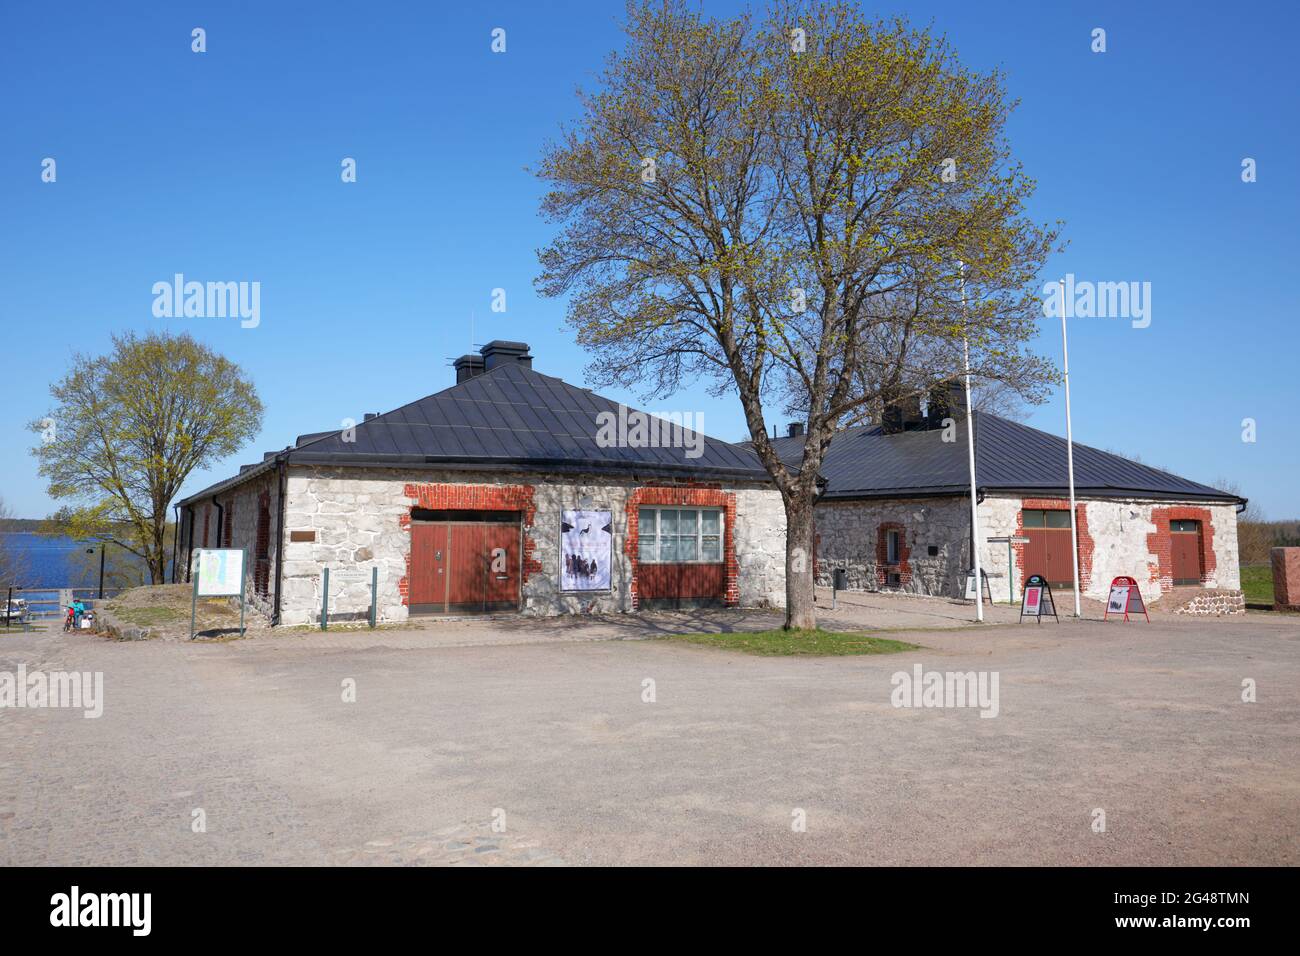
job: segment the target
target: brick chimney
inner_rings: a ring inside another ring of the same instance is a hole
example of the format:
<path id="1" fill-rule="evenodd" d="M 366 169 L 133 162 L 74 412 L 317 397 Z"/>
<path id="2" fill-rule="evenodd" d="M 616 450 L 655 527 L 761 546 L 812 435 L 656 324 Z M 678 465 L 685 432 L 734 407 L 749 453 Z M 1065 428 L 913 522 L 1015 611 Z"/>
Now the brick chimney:
<path id="1" fill-rule="evenodd" d="M 480 349 L 486 372 L 504 364 L 521 364 L 531 369 L 532 356 L 528 354 L 530 346 L 526 343 L 498 340 L 494 340 Z"/>
<path id="2" fill-rule="evenodd" d="M 456 383 L 459 384 L 471 378 L 481 374 L 485 371 L 485 365 L 484 358 L 480 355 L 466 354 L 456 359 L 453 364 L 456 375 Z"/>

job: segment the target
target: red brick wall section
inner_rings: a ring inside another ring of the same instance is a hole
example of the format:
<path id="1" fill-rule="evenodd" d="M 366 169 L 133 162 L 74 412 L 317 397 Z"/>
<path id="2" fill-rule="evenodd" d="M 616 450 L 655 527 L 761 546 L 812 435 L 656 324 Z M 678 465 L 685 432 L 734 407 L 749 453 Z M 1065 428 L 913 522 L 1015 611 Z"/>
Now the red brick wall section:
<path id="1" fill-rule="evenodd" d="M 736 494 L 721 491 L 720 486 L 701 484 L 688 485 L 648 486 L 636 489 L 630 494 L 626 505 L 627 531 L 625 542 L 625 552 L 630 559 L 632 568 L 631 589 L 631 603 L 634 611 L 639 607 L 638 587 L 639 549 L 639 507 L 654 505 L 716 507 L 724 510 L 724 530 L 723 559 L 725 567 L 725 602 L 727 606 L 739 605 L 738 566 L 734 543 L 734 530 L 736 510 Z"/>
<path id="2" fill-rule="evenodd" d="M 887 576 L 891 573 L 898 574 L 900 587 L 909 584 L 912 576 L 910 564 L 910 549 L 908 545 L 905 525 L 898 522 L 882 522 L 878 529 L 877 552 L 877 584 L 882 587 L 887 586 Z M 891 530 L 899 531 L 899 562 L 895 565 L 888 565 L 888 550 L 887 533 Z"/>
<path id="3" fill-rule="evenodd" d="M 1151 583 L 1158 583 L 1162 592 L 1173 589 L 1172 540 L 1169 523 L 1174 520 L 1195 520 L 1201 523 L 1200 552 L 1203 583 L 1213 575 L 1216 567 L 1216 560 L 1213 548 L 1213 533 L 1212 513 L 1209 509 L 1189 506 L 1173 506 L 1152 508 L 1152 520 L 1157 530 L 1147 535 L 1148 550 L 1157 557 L 1156 563 L 1148 563 L 1149 579 Z"/>
<path id="4" fill-rule="evenodd" d="M 1276 610 L 1300 611 L 1300 547 L 1275 547 L 1270 550 L 1270 563 L 1274 585 L 1274 606 Z"/>
<path id="5" fill-rule="evenodd" d="M 209 544 L 209 535 L 211 512 L 211 505 L 205 505 L 203 524 L 202 548 L 207 548 Z"/>
<path id="6" fill-rule="evenodd" d="M 225 506 L 223 517 L 223 527 L 224 547 L 228 548 L 232 548 L 232 535 L 234 512 L 234 507 L 233 502 Z"/>
<path id="7" fill-rule="evenodd" d="M 1088 529 L 1086 503 L 1076 501 L 1076 523 L 1078 536 L 1080 591 L 1086 591 L 1090 585 L 1095 543 Z M 1026 498 L 1021 501 L 1021 510 L 1017 512 L 1015 536 L 1024 536 L 1023 510 L 1069 510 L 1069 499 Z M 1025 566 L 1024 545 L 1017 543 L 1013 547 L 1017 567 L 1020 571 L 1022 588 L 1029 574 Z"/>
<path id="8" fill-rule="evenodd" d="M 530 573 L 542 571 L 542 564 L 535 556 L 536 544 L 530 533 L 535 519 L 535 487 L 531 485 L 484 485 L 424 484 L 406 483 L 403 494 L 412 500 L 412 507 L 431 510 L 517 511 L 522 513 L 523 535 L 522 583 L 526 583 Z M 409 595 L 410 549 L 408 545 L 406 556 L 406 574 L 398 581 L 402 604 L 407 606 Z M 409 512 L 399 517 L 399 528 L 409 533 L 411 517 Z"/>

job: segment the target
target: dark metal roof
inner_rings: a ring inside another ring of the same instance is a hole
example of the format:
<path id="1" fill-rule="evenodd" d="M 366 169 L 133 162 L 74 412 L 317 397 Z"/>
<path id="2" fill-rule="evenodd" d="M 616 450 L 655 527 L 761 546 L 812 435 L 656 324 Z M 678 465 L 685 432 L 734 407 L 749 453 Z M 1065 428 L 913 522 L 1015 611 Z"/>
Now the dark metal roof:
<path id="1" fill-rule="evenodd" d="M 969 493 L 970 482 L 965 422 L 958 425 L 956 442 L 943 442 L 941 430 L 923 430 L 884 435 L 879 425 L 850 428 L 835 436 L 820 473 L 828 481 L 824 499 Z M 976 478 L 978 487 L 985 491 L 1068 493 L 1066 439 L 994 415 L 975 413 Z M 1078 496 L 1132 496 L 1240 502 L 1238 496 L 1075 442 L 1074 447 L 1075 485 Z M 775 438 L 773 445 L 787 465 L 799 466 L 804 437 Z"/>
<path id="2" fill-rule="evenodd" d="M 266 456 L 292 464 L 335 466 L 485 468 L 493 470 L 539 470 L 574 473 L 610 472 L 668 476 L 679 475 L 769 481 L 769 476 L 751 449 L 704 436 L 700 457 L 688 458 L 684 447 L 602 447 L 596 443 L 599 412 L 619 413 L 619 405 L 590 391 L 540 373 L 521 363 L 504 364 L 442 391 L 357 424 L 346 442 L 343 430 L 299 436 L 296 446 Z M 212 486 L 181 501 L 181 505 L 205 498 L 252 475 L 252 471 Z"/>

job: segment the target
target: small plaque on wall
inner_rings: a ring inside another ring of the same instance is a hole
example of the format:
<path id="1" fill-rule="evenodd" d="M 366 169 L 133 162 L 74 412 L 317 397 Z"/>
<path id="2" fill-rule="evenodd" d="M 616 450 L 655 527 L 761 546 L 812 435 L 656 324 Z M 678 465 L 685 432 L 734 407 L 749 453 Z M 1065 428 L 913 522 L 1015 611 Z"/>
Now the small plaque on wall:
<path id="1" fill-rule="evenodd" d="M 314 542 L 316 539 L 316 532 L 313 530 L 296 531 L 290 531 L 290 542 Z"/>

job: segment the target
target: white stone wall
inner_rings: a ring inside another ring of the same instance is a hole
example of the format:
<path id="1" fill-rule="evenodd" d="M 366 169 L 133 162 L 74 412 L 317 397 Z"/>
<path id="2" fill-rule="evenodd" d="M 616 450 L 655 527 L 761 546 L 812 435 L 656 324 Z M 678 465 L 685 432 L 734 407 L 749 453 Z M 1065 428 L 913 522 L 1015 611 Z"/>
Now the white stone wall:
<path id="1" fill-rule="evenodd" d="M 981 569 L 987 575 L 992 598 L 995 603 L 1007 603 L 1010 597 L 1007 544 L 1003 543 L 989 543 L 987 538 L 1015 535 L 1021 506 L 1021 497 L 1003 498 L 988 496 L 979 504 L 978 514 L 980 526 L 980 549 Z M 1013 549 L 1012 561 L 1013 565 L 1014 594 L 1018 602 L 1022 596 L 1022 581 L 1021 570 Z M 969 515 L 969 497 L 959 499 Z M 961 591 L 964 595 L 965 584 L 963 576 Z"/>
<path id="2" fill-rule="evenodd" d="M 405 493 L 405 484 L 528 485 L 534 487 L 534 520 L 523 532 L 536 546 L 531 556 L 542 568 L 528 572 L 522 588 L 524 612 L 537 614 L 630 612 L 632 563 L 625 552 L 628 495 L 643 483 L 597 478 L 477 472 L 407 472 L 379 469 L 309 469 L 293 468 L 288 478 L 282 620 L 286 624 L 318 623 L 321 603 L 321 570 L 380 564 L 378 615 L 381 621 L 403 621 L 409 615 L 398 586 L 406 573 L 412 535 L 400 525 L 402 516 L 410 514 L 413 502 Z M 722 490 L 736 494 L 735 544 L 740 566 L 739 583 L 741 604 L 784 603 L 784 512 L 777 490 L 756 486 L 724 486 Z M 614 536 L 610 591 L 567 593 L 560 591 L 560 512 L 582 507 L 611 511 Z M 369 603 L 368 586 L 354 588 L 337 600 L 331 583 L 331 614 L 362 613 Z M 315 542 L 290 542 L 291 530 L 316 530 Z"/>
<path id="3" fill-rule="evenodd" d="M 1077 499 L 1084 507 L 1088 533 L 1093 545 L 1091 569 L 1084 595 L 1100 600 L 1107 596 L 1110 583 L 1116 576 L 1130 576 L 1136 579 L 1147 603 L 1155 603 L 1162 595 L 1158 555 L 1152 551 L 1148 536 L 1156 533 L 1153 509 L 1187 507 L 1210 511 L 1216 567 L 1205 583 L 1205 587 L 1238 589 L 1240 585 L 1235 506 L 1228 505 L 1127 498 L 1123 499 Z M 1006 598 L 1005 577 L 1008 561 L 1006 544 L 988 544 L 987 537 L 1017 534 L 1017 519 L 1022 506 L 1022 497 L 990 496 L 980 506 L 982 548 L 981 558 L 989 572 L 995 601 Z M 1017 595 L 1024 573 L 1013 549 Z"/>
<path id="4" fill-rule="evenodd" d="M 740 602 L 742 606 L 785 607 L 785 572 L 786 520 L 784 506 L 778 491 L 765 489 L 736 489 L 736 514 L 734 542 L 739 571 Z"/>
<path id="5" fill-rule="evenodd" d="M 914 577 L 899 590 L 915 593 L 956 596 L 962 593 L 969 561 L 969 501 L 967 497 L 873 501 L 822 502 L 815 511 L 819 538 L 818 583 L 829 587 L 835 567 L 848 570 L 850 590 L 877 590 L 877 530 L 883 521 L 903 523 Z M 1161 598 L 1158 556 L 1151 550 L 1148 537 L 1156 532 L 1152 509 L 1183 506 L 1210 511 L 1216 567 L 1204 584 L 1209 588 L 1240 589 L 1235 507 L 1228 505 L 1131 499 L 1078 499 L 1085 507 L 1088 531 L 1093 543 L 1091 570 L 1085 595 L 1104 600 L 1113 577 L 1124 575 L 1135 577 L 1149 604 Z M 986 539 L 1016 534 L 1023 497 L 988 495 L 979 507 L 981 565 L 987 575 L 995 603 L 1008 600 L 1008 545 L 991 543 Z M 1016 552 L 1011 550 L 1017 600 L 1024 575 Z M 928 546 L 938 545 L 939 555 L 928 556 Z"/>
<path id="6" fill-rule="evenodd" d="M 1161 597 L 1158 556 L 1149 547 L 1148 536 L 1157 532 L 1152 510 L 1183 506 L 1210 511 L 1215 565 L 1205 582 L 1205 587 L 1240 589 L 1240 572 L 1237 548 L 1236 512 L 1234 506 L 1133 499 L 1116 500 L 1091 500 L 1086 502 L 1087 521 L 1094 546 L 1091 577 L 1086 593 L 1092 597 L 1104 600 L 1113 577 L 1124 575 L 1136 578 L 1145 599 L 1153 603 Z"/>

